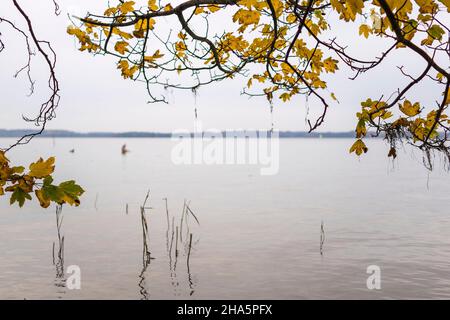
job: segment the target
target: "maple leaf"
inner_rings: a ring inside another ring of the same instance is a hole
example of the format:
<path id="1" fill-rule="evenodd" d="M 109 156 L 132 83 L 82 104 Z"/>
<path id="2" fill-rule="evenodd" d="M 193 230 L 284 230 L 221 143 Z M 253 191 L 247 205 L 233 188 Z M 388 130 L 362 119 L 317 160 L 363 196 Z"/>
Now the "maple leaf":
<path id="1" fill-rule="evenodd" d="M 30 169 L 29 176 L 37 178 L 43 178 L 50 175 L 54 172 L 55 167 L 54 162 L 55 164 L 55 159 L 54 157 L 50 157 L 45 162 L 41 157 L 37 162 L 30 164 L 29 169 Z"/>

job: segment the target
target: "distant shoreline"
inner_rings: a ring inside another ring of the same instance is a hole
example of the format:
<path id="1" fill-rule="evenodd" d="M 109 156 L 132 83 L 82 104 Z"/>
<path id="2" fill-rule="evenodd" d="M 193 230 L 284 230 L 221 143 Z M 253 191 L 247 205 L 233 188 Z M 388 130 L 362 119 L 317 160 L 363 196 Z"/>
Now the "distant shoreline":
<path id="1" fill-rule="evenodd" d="M 111 132 L 91 132 L 83 133 L 66 130 L 47 130 L 42 134 L 35 137 L 38 138 L 171 138 L 173 133 L 153 132 L 121 132 L 117 133 Z M 302 131 L 279 131 L 279 137 L 282 138 L 354 138 L 355 134 L 354 131 L 342 132 L 316 132 L 310 133 Z M 25 135 L 34 133 L 35 131 L 31 130 L 17 129 L 8 130 L 4 129 L 0 129 L 0 138 L 19 138 Z M 234 133 L 245 133 L 245 130 L 235 130 Z"/>

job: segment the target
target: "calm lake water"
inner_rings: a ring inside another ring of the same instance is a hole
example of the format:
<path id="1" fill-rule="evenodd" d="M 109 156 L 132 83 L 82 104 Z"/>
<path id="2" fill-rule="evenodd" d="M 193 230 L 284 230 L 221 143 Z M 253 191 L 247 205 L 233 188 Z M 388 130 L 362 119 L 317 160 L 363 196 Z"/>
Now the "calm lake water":
<path id="1" fill-rule="evenodd" d="M 57 241 L 55 208 L 41 209 L 31 202 L 21 209 L 9 206 L 6 198 L 0 198 L 0 299 L 149 299 L 171 298 L 180 299 L 333 299 L 450 298 L 450 176 L 436 160 L 436 170 L 429 174 L 423 166 L 420 153 L 406 148 L 394 163 L 386 157 L 388 149 L 382 140 L 370 141 L 368 154 L 359 160 L 347 153 L 352 141 L 348 139 L 281 139 L 280 144 L 280 171 L 276 176 L 260 176 L 260 167 L 248 165 L 173 165 L 170 156 L 174 142 L 167 139 L 36 139 L 30 145 L 15 149 L 10 156 L 15 162 L 26 164 L 39 158 L 55 155 L 57 159 L 56 181 L 75 178 L 86 190 L 79 208 L 64 207 L 61 232 L 64 236 L 64 269 L 73 264 L 81 267 L 81 290 L 69 290 L 63 283 L 69 274 L 59 274 L 52 257 L 53 243 Z M 171 232 L 167 230 L 166 208 L 164 198 L 168 199 L 170 219 L 180 227 L 184 200 L 190 201 L 190 207 L 200 221 L 199 226 L 191 216 L 185 220 L 176 258 L 173 249 L 169 257 Z M 143 264 L 140 208 L 148 189 L 150 192 L 147 214 L 152 260 L 146 268 Z M 367 268 L 372 264 L 381 268 L 381 290 L 367 290 Z M 132 151 L 125 156 L 119 154 L 123 142 Z M 188 269 L 188 232 L 193 234 Z M 321 255 L 320 242 L 322 221 L 325 234 Z M 5 146 L 9 140 L 0 140 L 0 145 Z"/>

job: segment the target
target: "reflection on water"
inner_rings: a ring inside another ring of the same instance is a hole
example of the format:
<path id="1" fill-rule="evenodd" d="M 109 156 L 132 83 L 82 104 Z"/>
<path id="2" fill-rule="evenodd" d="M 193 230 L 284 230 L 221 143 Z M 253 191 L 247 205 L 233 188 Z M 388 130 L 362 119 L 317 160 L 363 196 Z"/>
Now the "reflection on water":
<path id="1" fill-rule="evenodd" d="M 147 290 L 146 277 L 145 275 L 148 267 L 150 264 L 151 260 L 149 259 L 144 261 L 143 262 L 143 266 L 141 272 L 138 277 L 139 277 L 138 288 L 139 286 L 139 292 L 142 297 L 141 300 L 148 300 L 150 296 Z"/>
<path id="2" fill-rule="evenodd" d="M 175 225 L 175 216 L 172 216 L 172 225 L 170 225 L 170 215 L 168 207 L 168 199 L 164 198 L 166 210 L 167 225 L 167 229 L 165 233 L 166 237 L 166 248 L 169 264 L 170 278 L 174 296 L 180 296 L 180 283 L 177 278 L 177 265 L 179 257 L 178 245 L 184 247 L 184 255 L 186 262 L 186 266 L 189 291 L 189 296 L 193 295 L 195 291 L 195 284 L 191 273 L 190 262 L 191 253 L 193 244 L 192 240 L 193 234 L 189 232 L 190 228 L 190 216 L 194 217 L 196 223 L 199 225 L 199 221 L 189 206 L 189 202 L 184 201 L 183 209 L 181 215 L 180 222 L 180 226 Z M 148 289 L 148 285 L 146 281 L 151 263 L 155 258 L 151 256 L 151 246 L 149 234 L 149 226 L 147 218 L 146 211 L 153 208 L 146 206 L 150 199 L 150 191 L 148 191 L 144 201 L 140 208 L 142 232 L 142 269 L 139 275 L 139 280 L 138 284 L 141 300 L 148 300 L 150 296 Z M 183 226 L 187 233 L 188 239 L 183 240 Z M 169 244 L 169 232 L 171 234 L 170 247 Z M 174 253 L 172 255 L 172 249 L 175 245 Z"/>
<path id="3" fill-rule="evenodd" d="M 188 298 L 198 299 L 383 298 L 450 298 L 450 216 L 448 210 L 450 175 L 436 165 L 431 175 L 423 167 L 420 155 L 407 148 L 393 162 L 386 157 L 386 146 L 379 140 L 368 141 L 369 153 L 360 159 L 348 155 L 351 139 L 285 139 L 280 141 L 280 172 L 274 176 L 260 176 L 258 166 L 175 166 L 170 160 L 172 141 L 164 139 L 57 139 L 53 147 L 51 139 L 37 139 L 24 148 L 15 149 L 10 156 L 15 163 L 31 163 L 38 157 L 57 156 L 56 182 L 75 178 L 86 190 L 79 208 L 64 206 L 63 213 L 57 214 L 55 232 L 55 211 L 39 209 L 38 204 L 28 204 L 22 209 L 10 206 L 5 199 L 0 199 L 0 298 L 9 299 L 139 299 Z M 64 285 L 69 265 L 78 265 L 81 271 L 81 290 L 68 290 Z M 371 265 L 381 266 L 381 290 L 367 290 L 367 268 Z M 124 143 L 133 151 L 123 156 L 118 151 Z M 149 187 L 151 192 L 145 206 L 143 200 Z"/>
<path id="4" fill-rule="evenodd" d="M 175 216 L 172 217 L 171 243 L 168 247 L 169 265 L 171 280 L 174 296 L 181 296 L 180 287 L 180 283 L 177 277 L 177 266 L 180 253 L 178 245 L 179 241 L 181 247 L 184 250 L 182 256 L 186 262 L 186 268 L 189 290 L 189 296 L 192 296 L 195 292 L 195 284 L 191 273 L 190 264 L 190 259 L 193 245 L 192 240 L 193 235 L 190 231 L 190 216 L 195 217 L 195 221 L 199 226 L 199 222 L 195 215 L 189 207 L 190 203 L 184 200 L 183 208 L 180 219 L 180 226 L 175 226 Z M 167 198 L 165 198 L 166 203 L 167 221 L 170 221 L 170 217 L 167 202 Z M 174 245 L 173 242 L 175 236 L 175 247 L 174 256 L 172 259 L 172 249 Z M 183 241 L 183 230 L 186 229 L 186 235 Z M 169 228 L 166 233 L 168 243 Z"/>
<path id="5" fill-rule="evenodd" d="M 191 296 L 193 295 L 195 291 L 194 287 L 195 287 L 190 267 L 190 258 L 192 247 L 192 233 L 189 234 L 189 239 L 188 252 L 186 262 L 187 265 L 188 279 L 190 291 L 189 295 Z"/>
<path id="6" fill-rule="evenodd" d="M 148 230 L 148 226 L 145 209 L 152 209 L 146 207 L 150 195 L 150 191 L 148 191 L 146 196 L 144 202 L 140 208 L 141 219 L 143 251 L 142 252 L 142 270 L 139 276 L 139 281 L 138 285 L 140 290 L 139 291 L 142 297 L 142 300 L 148 300 L 149 296 L 150 296 L 146 288 L 146 282 L 145 275 L 148 267 L 152 259 L 150 249 L 150 240 Z"/>
<path id="7" fill-rule="evenodd" d="M 57 239 L 57 243 L 53 242 L 52 251 L 53 264 L 55 267 L 56 272 L 55 281 L 55 286 L 57 289 L 58 298 L 61 299 L 66 292 L 66 282 L 64 264 L 64 243 L 65 237 L 61 234 L 61 230 L 63 219 L 62 210 L 62 206 L 58 205 L 56 208 L 56 221 Z"/>
<path id="8" fill-rule="evenodd" d="M 322 220 L 320 230 L 320 254 L 323 255 L 323 248 L 325 241 L 325 236 L 324 223 Z"/>

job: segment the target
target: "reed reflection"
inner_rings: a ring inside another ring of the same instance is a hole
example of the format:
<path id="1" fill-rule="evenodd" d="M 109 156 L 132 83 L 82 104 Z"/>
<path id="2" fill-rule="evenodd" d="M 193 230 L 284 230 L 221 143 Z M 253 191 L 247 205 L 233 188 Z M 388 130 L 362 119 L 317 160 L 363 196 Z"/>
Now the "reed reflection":
<path id="1" fill-rule="evenodd" d="M 52 256 L 53 264 L 55 267 L 55 279 L 54 284 L 57 289 L 58 298 L 62 299 L 62 297 L 66 292 L 66 281 L 64 269 L 64 244 L 65 238 L 61 231 L 63 220 L 62 209 L 62 205 L 58 205 L 56 208 L 56 221 L 57 239 L 57 243 L 53 242 L 52 249 Z"/>
<path id="2" fill-rule="evenodd" d="M 195 278 L 192 273 L 191 262 L 191 257 L 195 246 L 199 240 L 194 241 L 194 236 L 192 232 L 191 219 L 199 226 L 199 220 L 190 207 L 190 202 L 184 201 L 182 212 L 180 218 L 170 214 L 168 199 L 164 197 L 167 226 L 165 234 L 166 252 L 168 261 L 170 282 L 173 291 L 173 295 L 177 297 L 183 294 L 177 269 L 181 259 L 183 259 L 186 266 L 188 296 L 194 295 L 196 284 Z M 151 245 L 149 227 L 150 219 L 148 221 L 147 210 L 154 209 L 146 204 L 150 202 L 150 192 L 148 192 L 143 203 L 140 207 L 140 217 L 142 237 L 142 267 L 138 277 L 138 282 L 139 294 L 142 300 L 147 300 L 150 298 L 149 285 L 147 280 L 149 276 L 151 262 L 155 259 L 151 254 Z M 174 222 L 179 221 L 179 226 Z"/>

